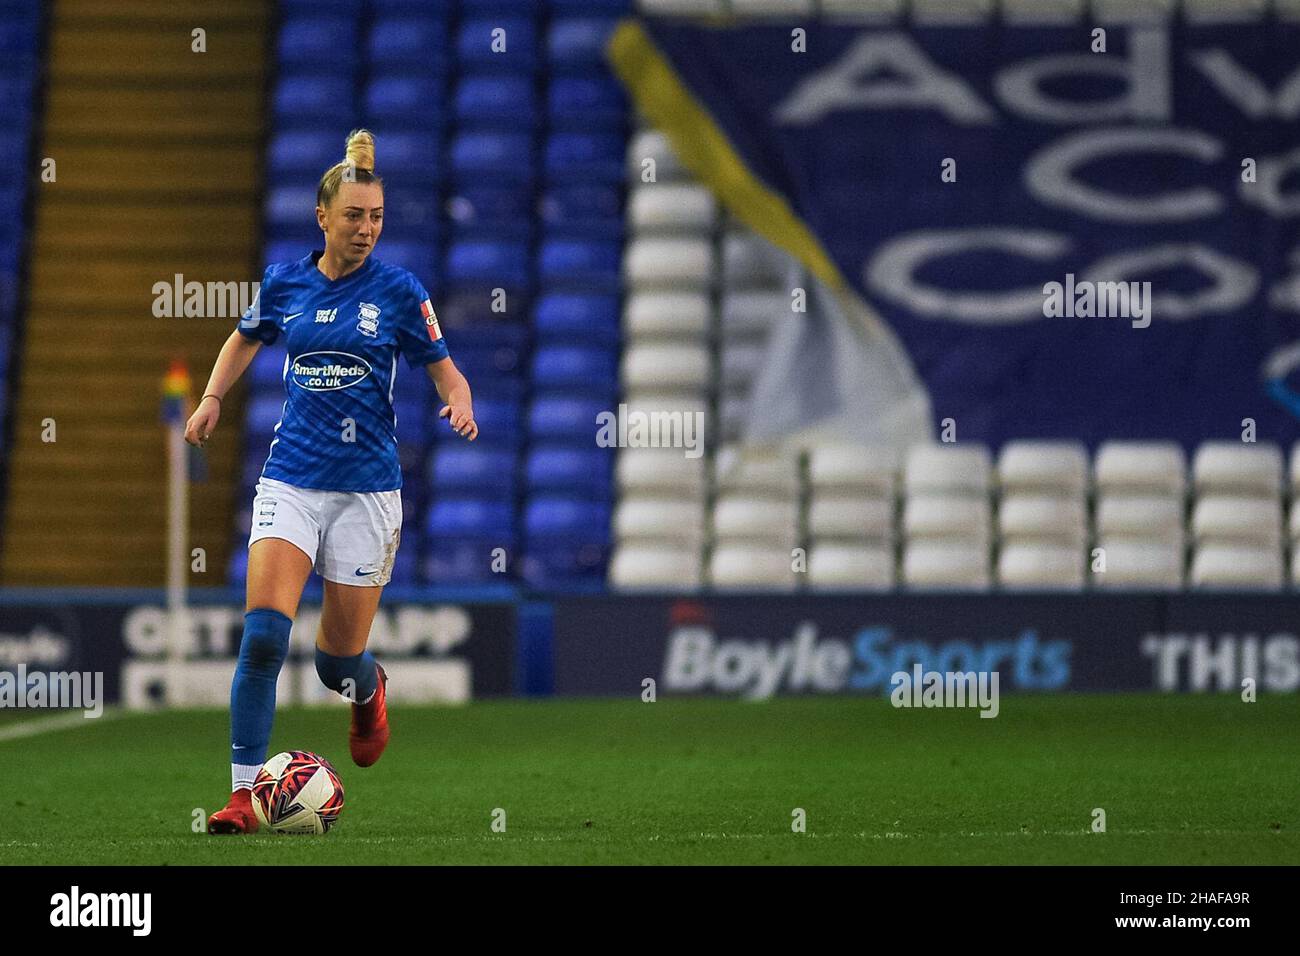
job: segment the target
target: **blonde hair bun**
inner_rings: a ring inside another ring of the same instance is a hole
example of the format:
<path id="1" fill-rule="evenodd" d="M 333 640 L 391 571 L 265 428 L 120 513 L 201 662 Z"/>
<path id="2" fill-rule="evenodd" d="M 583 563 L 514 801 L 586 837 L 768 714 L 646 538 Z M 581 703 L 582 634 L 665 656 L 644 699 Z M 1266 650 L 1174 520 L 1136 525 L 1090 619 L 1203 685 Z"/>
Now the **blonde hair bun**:
<path id="1" fill-rule="evenodd" d="M 357 168 L 373 172 L 375 168 L 375 142 L 373 134 L 369 131 L 364 129 L 359 129 L 351 132 L 346 141 L 346 157 L 345 162 Z"/>

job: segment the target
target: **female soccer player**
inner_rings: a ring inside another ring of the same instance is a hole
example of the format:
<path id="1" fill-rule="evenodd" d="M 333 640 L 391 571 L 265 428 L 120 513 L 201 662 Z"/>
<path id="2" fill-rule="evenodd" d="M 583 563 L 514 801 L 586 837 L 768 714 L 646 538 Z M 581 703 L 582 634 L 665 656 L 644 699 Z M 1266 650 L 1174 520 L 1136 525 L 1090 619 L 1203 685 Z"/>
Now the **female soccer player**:
<path id="1" fill-rule="evenodd" d="M 352 700 L 350 753 L 358 767 L 377 762 L 389 740 L 384 672 L 365 648 L 384 585 L 390 578 L 401 529 L 400 473 L 392 396 L 399 352 L 411 368 L 424 366 L 444 404 L 439 413 L 458 434 L 472 441 L 477 435 L 469 385 L 450 358 L 427 293 L 413 274 L 371 256 L 383 226 L 383 185 L 374 172 L 374 138 L 363 129 L 347 137 L 346 159 L 327 170 L 318 186 L 316 214 L 325 245 L 299 261 L 269 265 L 255 301 L 220 351 L 203 397 L 186 427 L 186 441 L 201 446 L 211 437 L 220 417 L 221 400 L 261 347 L 283 336 L 288 351 L 283 375 L 287 398 L 256 492 L 249 546 L 245 624 L 231 695 L 232 794 L 227 806 L 209 817 L 209 834 L 248 833 L 258 829 L 250 798 L 254 778 L 266 758 L 274 713 L 277 676 L 288 653 L 290 628 L 312 567 L 324 578 L 323 608 L 316 644 L 316 670 L 324 685 Z"/>

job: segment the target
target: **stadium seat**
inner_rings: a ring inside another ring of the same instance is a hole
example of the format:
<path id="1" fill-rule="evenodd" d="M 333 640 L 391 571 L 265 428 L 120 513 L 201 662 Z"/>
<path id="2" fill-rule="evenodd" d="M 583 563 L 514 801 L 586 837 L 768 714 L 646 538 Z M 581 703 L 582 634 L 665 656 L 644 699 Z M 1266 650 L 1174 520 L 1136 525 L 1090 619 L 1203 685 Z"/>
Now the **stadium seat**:
<path id="1" fill-rule="evenodd" d="M 372 26 L 367 45 L 368 59 L 373 73 L 388 75 L 404 75 L 434 77 L 449 73 L 452 63 L 448 33 L 445 23 L 421 11 L 421 15 L 409 15 L 409 11 L 391 11 L 376 19 Z"/>
<path id="2" fill-rule="evenodd" d="M 631 191 L 628 202 L 628 219 L 630 228 L 640 233 L 659 232 L 674 234 L 711 234 L 717 219 L 717 203 L 711 191 L 700 185 L 677 183 L 639 185 Z"/>
<path id="3" fill-rule="evenodd" d="M 991 460 L 987 448 L 981 445 L 936 444 L 915 446 L 908 450 L 903 464 L 905 494 L 936 494 L 981 496 L 988 494 L 990 486 Z"/>
<path id="4" fill-rule="evenodd" d="M 626 282 L 632 290 L 671 288 L 675 291 L 695 290 L 707 291 L 712 287 L 715 264 L 712 240 L 680 238 L 647 238 L 635 237 L 627 245 L 624 252 L 623 273 Z"/>
<path id="5" fill-rule="evenodd" d="M 517 489 L 516 472 L 518 459 L 513 450 L 477 447 L 477 441 L 472 445 L 449 446 L 437 449 L 430 457 L 427 472 L 430 482 L 430 490 L 436 496 L 444 494 L 461 495 L 473 494 L 500 498 L 504 500 L 513 498 Z"/>
<path id="6" fill-rule="evenodd" d="M 1109 538 L 1155 538 L 1163 540 L 1182 540 L 1184 517 L 1182 502 L 1175 497 L 1157 497 L 1138 495 L 1108 495 L 1098 499 L 1095 522 L 1098 535 Z"/>
<path id="7" fill-rule="evenodd" d="M 815 0 L 729 0 L 732 14 L 738 17 L 771 17 L 804 16 L 816 13 Z M 668 2 L 678 2 L 678 0 L 668 0 Z"/>
<path id="8" fill-rule="evenodd" d="M 713 509 L 713 530 L 717 539 L 757 541 L 791 549 L 798 543 L 798 528 L 799 514 L 797 501 L 739 493 L 724 493 L 719 495 Z"/>
<path id="9" fill-rule="evenodd" d="M 1004 545 L 1000 553 L 998 563 L 998 580 L 1001 587 L 1016 589 L 1082 590 L 1085 582 L 1085 553 L 1083 548 L 1037 542 L 1029 543 L 1018 542 Z"/>
<path id="10" fill-rule="evenodd" d="M 474 445 L 498 445 L 508 447 L 517 447 L 522 437 L 521 424 L 521 412 L 518 402 L 504 399 L 476 398 L 474 402 L 475 419 L 480 429 L 480 434 Z M 435 439 L 447 442 L 464 442 L 444 420 L 440 419 L 432 424 Z"/>
<path id="11" fill-rule="evenodd" d="M 537 349 L 532 360 L 532 380 L 536 388 L 551 389 L 594 390 L 604 395 L 617 387 L 616 357 L 609 348 L 562 345 L 546 345 Z"/>
<path id="12" fill-rule="evenodd" d="M 709 563 L 709 577 L 714 588 L 749 589 L 761 589 L 773 591 L 793 591 L 799 586 L 802 575 L 794 571 L 794 561 L 789 548 L 767 544 L 754 544 L 746 542 L 721 544 L 714 548 Z"/>
<path id="13" fill-rule="evenodd" d="M 527 241 L 532 237 L 533 229 L 534 188 L 530 183 L 498 183 L 476 184 L 467 180 L 456 183 L 447 205 L 448 216 L 456 226 L 458 235 L 464 238 Z"/>
<path id="14" fill-rule="evenodd" d="M 621 381 L 627 390 L 656 388 L 666 391 L 679 391 L 702 395 L 707 393 L 714 380 L 711 351 L 705 345 L 694 343 L 633 343 L 624 352 L 621 367 Z"/>
<path id="15" fill-rule="evenodd" d="M 638 0 L 638 9 L 645 16 L 720 16 L 728 12 L 726 8 L 725 0 Z"/>
<path id="16" fill-rule="evenodd" d="M 666 183 L 687 178 L 688 174 L 678 159 L 665 134 L 657 130 L 647 129 L 637 133 L 626 147 L 625 176 L 630 183 L 640 183 L 646 181 L 646 176 L 652 172 L 654 182 Z"/>
<path id="17" fill-rule="evenodd" d="M 998 512 L 999 533 L 1003 539 L 1021 543 L 1051 541 L 1071 543 L 1080 548 L 1087 538 L 1087 517 L 1085 501 L 1080 497 L 1058 497 L 1029 492 L 1005 495 L 1000 502 Z"/>
<path id="18" fill-rule="evenodd" d="M 453 107 L 455 119 L 462 129 L 500 127 L 516 130 L 530 128 L 536 124 L 537 106 L 537 95 L 531 75 L 469 75 L 461 77 L 453 98 Z"/>
<path id="19" fill-rule="evenodd" d="M 1273 499 L 1214 494 L 1200 497 L 1193 507 L 1191 528 L 1193 536 L 1198 544 L 1210 542 L 1248 544 L 1277 549 L 1281 540 L 1281 513 L 1278 501 Z"/>
<path id="20" fill-rule="evenodd" d="M 1075 24 L 1080 20 L 1087 5 L 1087 0 L 1002 0 L 1002 16 L 1010 24 L 1033 26 Z M 852 4 L 860 0 L 823 0 L 823 4 Z M 901 0 L 893 1 L 901 4 Z"/>
<path id="21" fill-rule="evenodd" d="M 456 50 L 459 68 L 463 70 L 495 70 L 530 73 L 538 66 L 538 39 L 534 22 L 530 19 L 516 16 L 496 16 L 489 18 L 476 18 L 472 10 L 466 10 L 467 19 L 462 22 L 456 38 Z"/>
<path id="22" fill-rule="evenodd" d="M 535 446 L 529 451 L 526 463 L 526 482 L 530 494 L 547 493 L 578 496 L 589 501 L 602 501 L 610 498 L 613 455 L 609 448 L 577 448 L 566 446 Z"/>
<path id="23" fill-rule="evenodd" d="M 450 118 L 445 106 L 446 85 L 438 76 L 378 76 L 372 78 L 365 91 L 364 100 L 367 121 L 376 124 L 382 128 L 402 126 L 414 129 L 445 124 Z"/>
<path id="24" fill-rule="evenodd" d="M 665 589 L 696 588 L 701 584 L 702 563 L 699 549 L 667 546 L 660 544 L 649 544 L 638 541 L 621 545 L 615 548 L 609 567 L 609 584 L 616 589 Z"/>
<path id="25" fill-rule="evenodd" d="M 856 540 L 891 541 L 894 536 L 894 507 L 893 500 L 822 493 L 817 493 L 810 499 L 807 516 L 808 535 L 819 543 L 828 538 Z"/>
<path id="26" fill-rule="evenodd" d="M 932 538 L 969 540 L 987 546 L 991 539 L 991 514 L 989 502 L 985 499 L 965 496 L 921 494 L 909 496 L 905 501 L 902 514 L 902 531 L 909 540 Z"/>
<path id="27" fill-rule="evenodd" d="M 1182 587 L 1184 576 L 1184 552 L 1181 539 L 1166 541 L 1102 538 L 1097 542 L 1102 554 L 1097 558 L 1090 556 L 1090 580 L 1094 586 L 1103 589 L 1134 589 L 1173 590 Z M 1092 570 L 1091 563 L 1104 557 L 1104 569 Z"/>
<path id="28" fill-rule="evenodd" d="M 601 291 L 617 289 L 619 284 L 619 263 L 620 243 L 615 241 L 586 240 L 550 238 L 542 243 L 538 256 L 538 279 L 547 287 L 583 287 Z"/>
<path id="29" fill-rule="evenodd" d="M 1197 547 L 1193 558 L 1190 576 L 1191 587 L 1199 589 L 1263 590 L 1275 590 L 1281 587 L 1283 579 L 1283 565 L 1281 551 L 1275 547 L 1262 547 L 1240 544 L 1206 543 Z"/>
<path id="30" fill-rule="evenodd" d="M 354 83 L 352 76 L 346 74 L 331 76 L 309 75 L 282 76 L 277 82 L 272 104 L 275 123 L 280 130 L 302 127 L 311 129 L 329 121 L 350 129 L 356 122 Z"/>
<path id="31" fill-rule="evenodd" d="M 721 363 L 720 386 L 724 391 L 738 395 L 747 395 L 751 389 L 767 358 L 768 352 L 764 344 L 746 342 L 736 343 L 724 341 L 721 347 Z"/>
<path id="32" fill-rule="evenodd" d="M 808 456 L 808 476 L 810 487 L 817 493 L 850 493 L 889 499 L 895 494 L 896 477 L 898 470 L 898 453 L 891 449 L 841 444 L 825 444 L 810 448 Z"/>
<path id="33" fill-rule="evenodd" d="M 1094 462 L 1094 481 L 1099 494 L 1122 493 L 1180 496 L 1184 494 L 1186 483 L 1186 460 L 1182 448 L 1175 443 L 1115 441 L 1103 443 L 1097 452 Z"/>
<path id="34" fill-rule="evenodd" d="M 742 453 L 738 448 L 729 446 L 720 450 L 714 461 L 714 481 L 719 492 L 739 492 L 797 500 L 800 490 L 799 462 L 794 456 L 780 453 L 767 454 L 758 452 Z"/>
<path id="35" fill-rule="evenodd" d="M 1087 493 L 1089 476 L 1087 450 L 1080 442 L 1012 441 L 1003 447 L 998 459 L 998 480 L 1003 493 L 1039 492 L 1055 495 L 1080 497 Z"/>
<path id="36" fill-rule="evenodd" d="M 701 501 L 709 489 L 704 457 L 686 458 L 681 449 L 653 448 L 625 448 L 620 451 L 615 466 L 616 482 L 621 495 L 668 495 L 681 500 Z"/>
<path id="37" fill-rule="evenodd" d="M 534 326 L 539 342 L 583 341 L 595 345 L 609 346 L 616 345 L 619 339 L 619 296 L 599 293 L 549 292 L 539 298 L 534 309 Z"/>
<path id="38" fill-rule="evenodd" d="M 693 546 L 697 549 L 704 543 L 706 520 L 705 506 L 702 498 L 690 499 L 675 499 L 656 497 L 625 496 L 616 506 L 614 514 L 614 536 L 619 543 L 634 540 L 639 543 L 648 541 L 671 542 L 677 547 Z"/>
<path id="39" fill-rule="evenodd" d="M 579 500 L 567 496 L 547 495 L 534 495 L 527 504 L 524 516 L 524 528 L 531 547 L 532 543 L 543 540 L 592 543 L 609 543 L 611 506 L 606 502 Z"/>
<path id="40" fill-rule="evenodd" d="M 452 138 L 449 151 L 451 168 L 460 183 L 486 184 L 490 182 L 531 184 L 537 178 L 533 160 L 534 144 L 533 137 L 528 133 L 493 131 L 462 131 Z"/>
<path id="41" fill-rule="evenodd" d="M 517 540 L 512 532 L 490 536 L 468 535 L 464 536 L 429 534 L 425 536 L 425 557 L 421 567 L 421 577 L 425 582 L 436 585 L 447 584 L 477 584 L 498 581 L 513 571 L 518 552 Z M 495 569 L 501 566 L 497 558 L 504 558 L 505 572 L 500 573 Z"/>
<path id="42" fill-rule="evenodd" d="M 990 585 L 990 558 L 987 544 L 981 543 L 972 544 L 939 539 L 911 541 L 905 545 L 903 554 L 902 577 L 906 586 L 919 589 L 987 590 Z"/>
<path id="43" fill-rule="evenodd" d="M 856 590 L 888 590 L 895 586 L 895 557 L 891 546 L 837 543 L 816 543 L 808 552 L 807 587 L 816 590 L 849 589 Z"/>
<path id="44" fill-rule="evenodd" d="M 623 329 L 630 341 L 641 341 L 658 338 L 708 340 L 713 322 L 713 309 L 709 296 L 702 292 L 681 292 L 663 290 L 635 292 L 626 297 L 623 313 Z"/>
<path id="45" fill-rule="evenodd" d="M 547 93 L 547 114 L 551 126 L 556 129 L 573 128 L 584 129 L 621 127 L 627 112 L 627 99 L 621 84 L 611 74 L 592 74 L 578 76 L 556 75 L 551 77 Z"/>
<path id="46" fill-rule="evenodd" d="M 1263 496 L 1275 498 L 1281 493 L 1283 464 L 1280 448 L 1271 443 L 1251 443 L 1212 441 L 1200 445 L 1194 455 L 1192 465 L 1192 480 L 1196 494 L 1233 494 L 1249 496 Z"/>
<path id="47" fill-rule="evenodd" d="M 506 540 L 512 538 L 514 531 L 514 508 L 509 502 L 471 497 L 434 497 L 431 507 L 426 511 L 425 532 L 430 537 L 469 537 Z"/>
<path id="48" fill-rule="evenodd" d="M 530 408 L 528 418 L 529 432 L 533 441 L 564 441 L 577 443 L 590 447 L 598 430 L 597 417 L 602 413 L 614 411 L 612 402 L 605 398 L 590 398 L 576 397 L 567 393 L 555 394 L 544 394 L 535 398 Z"/>
<path id="49" fill-rule="evenodd" d="M 311 186 L 313 190 L 313 207 L 315 186 L 321 175 L 332 165 L 342 160 L 345 150 L 345 139 L 333 132 L 295 130 L 275 133 L 270 140 L 268 165 L 274 179 L 285 185 Z"/>
<path id="50" fill-rule="evenodd" d="M 601 183 L 609 185 L 622 184 L 624 143 L 620 136 L 605 132 L 577 131 L 560 131 L 552 133 L 547 137 L 543 152 L 545 174 L 548 182 L 555 184 L 582 183 Z"/>
<path id="51" fill-rule="evenodd" d="M 722 296 L 720 314 L 722 339 L 727 342 L 749 339 L 763 340 L 775 322 L 791 318 L 793 314 L 793 299 L 789 291 L 777 290 L 725 290 Z"/>
<path id="52" fill-rule="evenodd" d="M 529 251 L 525 243 L 479 239 L 453 241 L 447 253 L 446 278 L 450 285 L 486 288 L 527 289 L 531 286 L 531 269 Z"/>
<path id="53" fill-rule="evenodd" d="M 634 0 L 551 0 L 550 8 L 555 16 L 598 14 L 621 14 L 633 12 Z"/>
<path id="54" fill-rule="evenodd" d="M 339 61 L 346 53 L 359 49 L 356 19 L 349 17 L 326 17 L 309 16 L 285 20 L 280 26 L 278 38 L 278 60 L 281 65 L 298 65 L 320 69 L 321 65 Z"/>
<path id="55" fill-rule="evenodd" d="M 788 254 L 757 234 L 747 231 L 730 230 L 722 239 L 722 273 L 723 285 L 728 289 L 785 288 L 795 264 Z"/>
<path id="56" fill-rule="evenodd" d="M 574 17 L 554 19 L 546 37 L 547 59 L 552 72 L 594 72 L 606 68 L 604 53 L 609 38 L 617 24 L 617 20 L 609 17 Z"/>
<path id="57" fill-rule="evenodd" d="M 550 186 L 539 200 L 538 210 L 547 234 L 556 238 L 621 239 L 624 233 L 622 189 L 616 185 L 597 183 L 570 183 Z"/>

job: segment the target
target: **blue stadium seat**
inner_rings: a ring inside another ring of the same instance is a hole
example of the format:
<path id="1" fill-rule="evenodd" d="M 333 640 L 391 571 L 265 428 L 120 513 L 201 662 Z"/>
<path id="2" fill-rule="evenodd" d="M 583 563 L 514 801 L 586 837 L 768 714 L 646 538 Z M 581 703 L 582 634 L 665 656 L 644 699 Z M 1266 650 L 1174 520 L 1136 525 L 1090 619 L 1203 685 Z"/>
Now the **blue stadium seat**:
<path id="1" fill-rule="evenodd" d="M 521 429 L 522 416 L 519 402 L 513 400 L 476 397 L 474 401 L 475 419 L 481 434 L 471 447 L 483 446 L 518 447 L 522 438 Z M 441 443 L 465 442 L 464 438 L 457 435 L 445 419 L 436 418 L 436 413 L 429 420 L 434 439 Z"/>
<path id="2" fill-rule="evenodd" d="M 536 0 L 461 0 L 461 7 L 466 16 L 476 16 L 484 14 L 513 13 L 521 15 L 534 13 L 540 5 Z"/>
<path id="3" fill-rule="evenodd" d="M 593 71 L 605 68 L 605 50 L 607 42 L 617 23 L 617 19 L 608 17 L 575 17 L 554 20 L 548 33 L 546 42 L 548 58 L 552 70 L 569 71 Z"/>
<path id="4" fill-rule="evenodd" d="M 618 383 L 618 360 L 612 349 L 577 345 L 545 345 L 535 351 L 532 364 L 532 379 L 535 389 L 565 389 L 595 390 L 605 394 Z"/>
<path id="5" fill-rule="evenodd" d="M 625 175 L 626 144 L 622 136 L 608 133 L 572 132 L 559 132 L 549 136 L 544 148 L 544 166 L 548 182 L 560 184 L 589 184 L 596 182 L 611 185 L 622 185 Z"/>
<path id="6" fill-rule="evenodd" d="M 269 265 L 275 263 L 291 262 L 301 259 L 313 250 L 312 246 L 293 240 L 268 242 L 263 249 L 263 265 Z M 322 242 L 313 248 L 324 248 Z"/>
<path id="7" fill-rule="evenodd" d="M 399 447 L 408 446 L 423 446 L 428 407 L 424 403 L 411 399 L 400 399 L 394 398 L 394 411 L 396 418 L 395 433 Z"/>
<path id="8" fill-rule="evenodd" d="M 502 182 L 531 183 L 535 179 L 533 138 L 528 133 L 514 133 L 478 131 L 458 133 L 452 140 L 450 150 L 452 170 L 459 180 L 478 183 L 490 180 Z"/>
<path id="9" fill-rule="evenodd" d="M 534 311 L 534 325 L 540 342 L 564 340 L 611 346 L 619 342 L 621 322 L 619 297 L 613 294 L 548 292 L 539 298 Z"/>
<path id="10" fill-rule="evenodd" d="M 579 286 L 612 291 L 620 287 L 621 263 L 621 243 L 614 241 L 584 240 L 556 238 L 542 242 L 538 257 L 539 278 L 543 284 Z"/>
<path id="11" fill-rule="evenodd" d="M 343 77 L 294 76 L 282 78 L 277 84 L 273 100 L 273 111 L 277 128 L 283 130 L 298 128 L 314 128 L 331 121 L 341 127 L 351 129 L 357 125 L 354 88 L 351 79 Z"/>
<path id="12" fill-rule="evenodd" d="M 455 336 L 457 365 L 463 344 L 483 349 L 504 349 L 521 356 L 528 345 L 529 330 L 525 322 L 497 316 L 475 321 L 454 323 L 444 317 L 440 323 L 444 331 Z M 439 311 L 440 318 L 445 312 Z"/>
<path id="13" fill-rule="evenodd" d="M 375 248 L 375 254 L 379 260 L 408 270 L 423 284 L 426 290 L 438 287 L 438 248 L 435 244 L 395 239 L 389 239 L 382 236 Z"/>
<path id="14" fill-rule="evenodd" d="M 395 556 L 390 581 L 391 585 L 413 585 L 418 583 L 418 572 L 419 560 L 414 540 L 404 547 L 400 546 Z"/>
<path id="15" fill-rule="evenodd" d="M 607 543 L 610 539 L 610 504 L 606 501 L 595 502 L 561 495 L 536 495 L 531 498 L 526 507 L 524 517 L 524 531 L 529 544 L 545 540 L 574 542 Z"/>
<path id="16" fill-rule="evenodd" d="M 278 56 L 281 65 L 299 64 L 325 70 L 332 61 L 347 64 L 359 48 L 357 22 L 349 17 L 328 17 L 311 16 L 285 20 L 279 29 Z"/>
<path id="17" fill-rule="evenodd" d="M 0 22 L 0 53 L 7 57 L 32 56 L 37 52 L 39 40 L 36 20 L 8 21 Z"/>
<path id="18" fill-rule="evenodd" d="M 271 239 L 313 243 L 321 239 L 321 231 L 316 221 L 315 214 L 316 188 L 312 186 L 278 186 L 268 188 L 265 201 L 265 221 L 267 236 Z"/>
<path id="19" fill-rule="evenodd" d="M 612 493 L 612 474 L 613 458 L 610 449 L 597 447 L 580 448 L 561 446 L 535 446 L 529 453 L 525 468 L 527 486 L 529 494 L 550 493 L 570 495 L 593 501 L 608 501 Z"/>
<path id="20" fill-rule="evenodd" d="M 430 584 L 467 584 L 497 582 L 509 577 L 516 553 L 516 537 L 512 534 L 487 538 L 476 536 L 457 537 L 445 535 L 425 538 L 426 556 L 421 567 L 423 581 Z M 501 574 L 494 571 L 497 549 L 505 549 L 507 573 Z"/>
<path id="21" fill-rule="evenodd" d="M 456 0 L 370 0 L 370 4 L 374 10 L 377 17 L 386 17 L 400 15 L 418 16 L 430 19 L 446 20 L 456 8 Z"/>
<path id="22" fill-rule="evenodd" d="M 431 185 L 437 182 L 442 173 L 441 151 L 439 138 L 436 133 L 412 132 L 401 132 L 377 133 L 376 167 L 380 175 L 386 179 L 391 176 L 395 183 L 404 187 Z"/>
<path id="23" fill-rule="evenodd" d="M 294 181 L 300 185 L 309 183 L 314 185 L 328 168 L 345 157 L 346 137 L 333 130 L 296 130 L 276 133 L 271 139 L 269 147 L 269 167 L 272 174 L 279 182 Z"/>
<path id="24" fill-rule="evenodd" d="M 462 77 L 454 95 L 454 113 L 456 121 L 464 128 L 477 128 L 500 126 L 515 130 L 536 125 L 538 120 L 538 97 L 531 75 L 468 75 Z"/>
<path id="25" fill-rule="evenodd" d="M 255 355 L 247 370 L 248 379 L 254 391 L 268 394 L 283 393 L 283 375 L 286 355 L 278 350 L 261 349 Z"/>
<path id="26" fill-rule="evenodd" d="M 473 373 L 480 378 L 492 377 L 515 376 L 520 375 L 522 362 L 521 351 L 517 348 L 484 346 L 478 337 L 470 333 L 461 336 L 462 344 L 458 345 L 454 360 L 458 368 L 468 377 Z"/>
<path id="27" fill-rule="evenodd" d="M 590 184 L 576 183 L 570 185 L 554 186 L 546 191 L 539 204 L 541 217 L 549 235 L 559 238 L 602 239 L 621 239 L 625 231 L 622 188 L 614 184 Z"/>
<path id="28" fill-rule="evenodd" d="M 534 210 L 534 190 L 530 184 L 501 185 L 497 184 L 478 185 L 468 182 L 457 185 L 447 204 L 448 215 L 459 228 L 468 232 L 472 230 L 518 232 L 525 236 L 531 233 Z"/>
<path id="29" fill-rule="evenodd" d="M 543 395 L 534 399 L 529 411 L 528 422 L 531 439 L 535 442 L 568 442 L 590 447 L 594 442 L 598 430 L 597 419 L 602 412 L 611 412 L 615 410 L 612 395 L 597 397 L 580 397 L 564 393 L 557 395 Z"/>
<path id="30" fill-rule="evenodd" d="M 456 40 L 457 59 L 461 69 L 483 70 L 488 69 L 517 72 L 531 72 L 536 68 L 538 61 L 538 38 L 533 20 L 515 17 L 494 17 L 489 19 L 466 19 L 460 27 Z M 500 43 L 493 43 L 498 36 L 504 40 L 505 49 L 500 51 Z M 504 34 L 496 34 L 499 29 Z"/>
<path id="31" fill-rule="evenodd" d="M 622 14 L 632 12 L 635 0 L 551 0 L 550 5 L 553 16 L 558 17 L 565 16 L 599 14 Z"/>
<path id="32" fill-rule="evenodd" d="M 479 442 L 439 447 L 429 458 L 427 473 L 431 492 L 435 495 L 462 494 L 507 499 L 513 499 L 517 491 L 517 455 L 513 450 L 494 448 L 490 446 L 479 447 Z"/>
<path id="33" fill-rule="evenodd" d="M 449 537 L 512 538 L 514 534 L 515 512 L 511 503 L 490 499 L 448 496 L 434 498 L 426 513 L 424 528 L 430 538 Z"/>
<path id="34" fill-rule="evenodd" d="M 364 5 L 364 0 L 280 0 L 279 5 L 281 13 L 285 18 L 327 14 L 333 16 L 360 18 Z"/>
<path id="35" fill-rule="evenodd" d="M 532 587 L 541 589 L 560 588 L 570 585 L 594 586 L 604 582 L 609 554 L 609 545 L 596 542 L 563 542 L 556 544 L 545 542 L 530 542 L 520 562 L 523 580 Z"/>
<path id="36" fill-rule="evenodd" d="M 448 283 L 455 285 L 512 289 L 527 288 L 531 283 L 531 264 L 528 246 L 524 243 L 482 240 L 453 241 L 447 256 L 446 272 Z"/>
<path id="37" fill-rule="evenodd" d="M 438 76 L 381 76 L 371 80 L 366 89 L 364 98 L 366 122 L 381 127 L 385 124 L 396 126 L 401 124 L 420 129 L 443 125 L 449 117 L 445 108 L 446 83 Z"/>
<path id="38" fill-rule="evenodd" d="M 611 75 L 599 76 L 560 76 L 552 78 L 548 92 L 548 116 L 553 126 L 560 127 L 566 126 L 584 129 L 600 126 L 615 127 L 624 123 L 627 112 L 627 100 L 621 84 Z"/>
<path id="39" fill-rule="evenodd" d="M 437 190 L 428 186 L 406 186 L 396 183 L 385 182 L 384 193 L 384 237 L 395 239 L 410 239 L 439 244 L 443 236 L 439 214 L 439 204 Z"/>
<path id="40" fill-rule="evenodd" d="M 375 21 L 372 27 L 367 46 L 372 71 L 377 74 L 440 75 L 449 71 L 450 65 L 448 29 L 443 21 L 424 15 L 418 15 L 386 17 Z"/>

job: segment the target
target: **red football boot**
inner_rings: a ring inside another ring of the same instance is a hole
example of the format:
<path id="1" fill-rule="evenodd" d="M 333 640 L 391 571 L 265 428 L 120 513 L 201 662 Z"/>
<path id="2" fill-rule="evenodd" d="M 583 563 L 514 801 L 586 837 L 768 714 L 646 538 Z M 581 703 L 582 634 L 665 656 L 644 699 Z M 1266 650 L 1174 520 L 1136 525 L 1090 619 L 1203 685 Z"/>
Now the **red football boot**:
<path id="1" fill-rule="evenodd" d="M 368 767 L 377 762 L 386 748 L 390 735 L 386 705 L 385 687 L 387 679 L 384 669 L 377 664 L 378 678 L 376 691 L 369 701 L 363 704 L 353 704 L 349 740 L 351 757 L 357 766 Z"/>
<path id="2" fill-rule="evenodd" d="M 259 824 L 252 805 L 251 790 L 244 788 L 234 790 L 226 807 L 211 815 L 208 822 L 208 833 L 216 835 L 253 833 L 257 831 Z"/>

